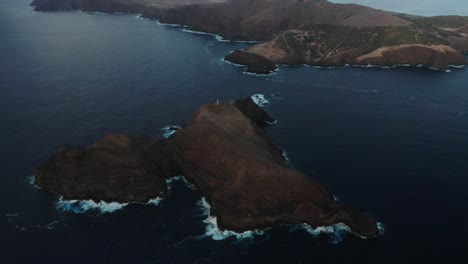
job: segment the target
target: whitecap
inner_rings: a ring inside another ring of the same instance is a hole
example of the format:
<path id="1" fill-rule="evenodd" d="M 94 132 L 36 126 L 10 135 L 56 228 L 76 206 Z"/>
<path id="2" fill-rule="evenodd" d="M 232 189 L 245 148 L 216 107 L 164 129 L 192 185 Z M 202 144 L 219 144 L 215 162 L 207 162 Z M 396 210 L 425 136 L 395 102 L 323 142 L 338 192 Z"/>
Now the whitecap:
<path id="1" fill-rule="evenodd" d="M 379 233 L 381 236 L 384 235 L 385 231 L 385 225 L 383 223 L 379 222 L 377 222 L 377 227 L 379 231 Z"/>
<path id="2" fill-rule="evenodd" d="M 348 234 L 352 232 L 350 227 L 342 223 L 338 223 L 333 225 L 327 226 L 321 226 L 314 228 L 309 225 L 305 223 L 300 225 L 299 224 L 299 228 L 306 230 L 307 232 L 315 237 L 318 237 L 322 235 L 327 235 L 329 239 L 329 242 L 335 244 L 341 242 L 343 239 L 344 235 Z"/>
<path id="3" fill-rule="evenodd" d="M 243 74 L 255 76 L 260 77 L 264 77 L 276 75 L 279 72 L 280 68 L 281 67 L 276 67 L 276 69 L 267 74 L 261 74 L 245 71 L 244 70 Z M 245 67 L 247 66 L 244 65 L 240 65 Z"/>
<path id="4" fill-rule="evenodd" d="M 28 179 L 28 183 L 36 189 L 40 189 L 40 188 L 35 182 L 35 175 L 30 175 L 32 176 L 28 176 L 27 181 Z"/>
<path id="5" fill-rule="evenodd" d="M 176 176 L 166 179 L 167 188 L 170 190 L 172 187 L 172 183 L 175 181 L 182 181 L 185 185 L 188 188 L 193 190 L 197 190 L 196 189 L 195 185 L 191 183 L 183 176 Z"/>
<path id="6" fill-rule="evenodd" d="M 343 223 L 338 223 L 333 225 L 325 226 L 321 226 L 314 228 L 304 222 L 303 224 L 293 227 L 293 229 L 297 229 L 297 228 L 305 230 L 310 234 L 314 236 L 314 237 L 318 237 L 322 235 L 327 235 L 329 239 L 329 242 L 334 244 L 338 243 L 342 241 L 345 235 L 352 234 L 362 239 L 366 239 L 368 238 L 352 231 L 352 229 L 347 225 Z M 385 227 L 383 223 L 377 221 L 377 226 L 380 236 L 384 235 L 385 231 Z"/>
<path id="7" fill-rule="evenodd" d="M 149 205 L 153 205 L 157 206 L 162 202 L 163 198 L 159 197 L 155 197 L 157 198 L 151 199 L 145 204 Z"/>
<path id="8" fill-rule="evenodd" d="M 92 210 L 96 210 L 102 213 L 111 213 L 124 208 L 124 207 L 130 203 L 107 202 L 102 201 L 96 202 L 92 200 L 64 200 L 62 195 L 56 203 L 57 208 L 63 211 L 68 211 L 73 212 L 78 214 L 86 212 Z"/>
<path id="9" fill-rule="evenodd" d="M 246 65 L 239 64 L 228 61 L 224 58 L 221 58 L 221 61 L 228 64 L 239 67 L 246 67 Z"/>
<path id="10" fill-rule="evenodd" d="M 160 129 L 163 133 L 163 137 L 166 138 L 168 138 L 178 131 L 181 128 L 178 126 L 168 126 L 164 127 Z"/>
<path id="11" fill-rule="evenodd" d="M 204 233 L 203 237 L 209 237 L 215 240 L 224 240 L 228 238 L 233 237 L 239 240 L 243 239 L 252 238 L 256 235 L 263 235 L 265 231 L 261 230 L 250 230 L 239 233 L 234 231 L 228 230 L 221 230 L 218 225 L 216 216 L 211 216 L 211 205 L 207 201 L 205 197 L 202 197 L 198 204 L 202 210 L 203 213 L 207 218 L 202 221 L 206 224 L 205 235 Z"/>
<path id="12" fill-rule="evenodd" d="M 241 73 L 248 75 L 250 75 L 258 77 L 266 77 L 276 75 L 279 71 L 280 70 L 279 65 L 276 68 L 276 69 L 267 74 L 259 74 L 251 72 L 249 72 L 245 69 L 247 69 L 247 65 L 239 64 L 228 61 L 224 58 L 221 58 L 221 61 L 228 64 L 238 67 L 241 67 L 245 70 Z"/>
<path id="13" fill-rule="evenodd" d="M 269 105 L 269 101 L 267 100 L 263 94 L 255 94 L 251 96 L 251 98 L 255 104 L 256 104 L 261 107 L 265 107 Z"/>
<path id="14" fill-rule="evenodd" d="M 286 165 L 290 166 L 290 160 L 288 156 L 288 154 L 283 148 L 282 152 L 282 156 L 284 161 L 285 161 Z"/>

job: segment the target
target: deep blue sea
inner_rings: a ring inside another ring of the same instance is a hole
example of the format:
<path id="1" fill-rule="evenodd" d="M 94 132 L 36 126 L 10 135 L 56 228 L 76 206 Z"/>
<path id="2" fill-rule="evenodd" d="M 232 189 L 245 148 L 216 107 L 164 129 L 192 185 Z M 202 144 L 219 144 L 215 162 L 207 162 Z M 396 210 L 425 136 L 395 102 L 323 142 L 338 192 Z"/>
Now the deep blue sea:
<path id="1" fill-rule="evenodd" d="M 283 67 L 273 76 L 244 75 L 241 68 L 222 62 L 223 55 L 249 44 L 221 42 L 211 36 L 192 34 L 131 15 L 107 15 L 73 12 L 42 13 L 33 11 L 28 0 L 0 0 L 0 263 L 403 263 L 463 263 L 467 256 L 468 236 L 468 69 L 453 69 L 449 72 L 404 68 L 390 69 Z M 206 236 L 203 211 L 197 203 L 201 195 L 177 182 L 171 194 L 159 206 L 131 205 L 109 214 L 92 211 L 81 214 L 59 210 L 56 206 L 58 196 L 33 187 L 29 182 L 37 163 L 45 159 L 64 144 L 80 145 L 95 142 L 107 133 L 158 134 L 166 125 L 181 125 L 200 104 L 242 98 L 258 93 L 263 94 L 271 102 L 267 109 L 279 122 L 267 129 L 275 141 L 287 151 L 292 165 L 323 182 L 345 203 L 361 209 L 385 224 L 385 233 L 381 238 L 365 240 L 345 234 L 341 242 L 327 235 L 316 237 L 302 230 L 276 228 L 260 236 L 242 240 L 230 238 L 218 242 Z"/>

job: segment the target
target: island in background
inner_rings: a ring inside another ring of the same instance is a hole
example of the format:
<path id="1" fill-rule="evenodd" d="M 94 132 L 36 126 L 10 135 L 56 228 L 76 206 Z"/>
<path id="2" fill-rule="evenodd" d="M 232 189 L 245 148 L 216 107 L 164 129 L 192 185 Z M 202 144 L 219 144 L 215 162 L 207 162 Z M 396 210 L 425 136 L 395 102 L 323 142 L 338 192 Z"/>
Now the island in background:
<path id="1" fill-rule="evenodd" d="M 228 40 L 261 41 L 244 50 L 238 50 L 226 56 L 226 60 L 233 63 L 247 66 L 247 71 L 260 74 L 267 74 L 276 69 L 277 64 L 297 65 L 304 64 L 323 67 L 353 65 L 366 66 L 422 66 L 445 70 L 452 66 L 462 66 L 468 64 L 463 53 L 468 52 L 468 17 L 454 16 L 423 17 L 405 14 L 398 14 L 353 4 L 336 4 L 323 0 L 34 0 L 31 5 L 38 11 L 71 10 L 93 11 L 111 13 L 141 13 L 144 18 L 157 19 L 162 23 L 185 25 L 196 31 L 200 31 L 219 35 Z"/>

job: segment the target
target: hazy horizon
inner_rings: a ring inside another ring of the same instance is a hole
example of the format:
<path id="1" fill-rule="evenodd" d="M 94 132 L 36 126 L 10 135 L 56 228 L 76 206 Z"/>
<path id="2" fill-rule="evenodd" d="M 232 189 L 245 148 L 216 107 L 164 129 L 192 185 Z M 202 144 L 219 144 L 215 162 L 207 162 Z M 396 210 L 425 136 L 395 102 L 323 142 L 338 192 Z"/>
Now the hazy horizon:
<path id="1" fill-rule="evenodd" d="M 442 1 L 430 0 L 414 0 L 410 1 L 406 0 L 358 0 L 357 3 L 361 5 L 369 6 L 374 8 L 397 12 L 413 14 L 418 15 L 428 16 L 445 15 L 461 15 L 468 16 L 468 6 L 466 0 L 446 0 Z M 329 0 L 330 2 L 339 3 L 354 3 L 354 0 Z"/>

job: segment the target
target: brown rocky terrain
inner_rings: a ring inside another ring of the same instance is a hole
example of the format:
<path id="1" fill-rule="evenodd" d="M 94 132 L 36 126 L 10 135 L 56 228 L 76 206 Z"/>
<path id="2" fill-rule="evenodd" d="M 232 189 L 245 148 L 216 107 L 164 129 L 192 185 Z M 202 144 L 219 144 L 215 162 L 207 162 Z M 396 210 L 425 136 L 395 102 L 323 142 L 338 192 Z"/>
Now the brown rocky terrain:
<path id="1" fill-rule="evenodd" d="M 66 146 L 56 153 L 47 161 L 40 164 L 36 169 L 35 180 L 38 186 L 63 195 L 65 199 L 88 199 L 123 202 L 133 201 L 138 202 L 145 202 L 157 196 L 163 196 L 166 192 L 166 185 L 164 177 L 154 177 L 163 174 L 162 168 L 152 160 L 164 157 L 163 147 L 155 148 L 159 142 L 145 136 L 130 136 L 118 134 L 109 134 L 95 145 L 84 148 L 74 148 Z"/>
<path id="2" fill-rule="evenodd" d="M 67 199 L 86 199 L 127 202 L 144 202 L 156 196 L 164 196 L 167 191 L 165 179 L 178 175 L 184 175 L 206 198 L 211 205 L 213 215 L 217 215 L 220 228 L 241 231 L 278 225 L 293 225 L 306 223 L 314 227 L 339 223 L 347 224 L 357 234 L 368 237 L 378 236 L 378 229 L 375 221 L 359 212 L 336 203 L 331 193 L 314 179 L 286 165 L 282 155 L 282 150 L 275 145 L 260 125 L 274 120 L 249 98 L 241 101 L 211 104 L 200 107 L 183 127 L 167 139 L 158 140 L 143 136 L 108 135 L 94 146 L 86 148 L 65 147 L 36 168 L 36 183 L 44 189 L 63 195 Z"/>
<path id="3" fill-rule="evenodd" d="M 267 59 L 276 64 L 305 64 L 321 66 L 366 65 L 388 66 L 397 65 L 426 66 L 445 70 L 451 65 L 464 65 L 466 62 L 461 49 L 463 38 L 459 33 L 445 31 L 440 29 L 427 30 L 425 31 L 414 25 L 398 27 L 365 27 L 361 28 L 325 25 L 319 25 L 288 30 L 280 34 L 271 41 L 255 45 L 241 52 L 242 56 L 226 57 L 227 61 L 232 61 L 238 64 L 249 65 L 253 64 L 252 60 L 242 61 L 246 54 L 254 54 Z"/>
<path id="4" fill-rule="evenodd" d="M 381 66 L 390 66 L 402 64 L 417 65 L 446 69 L 450 65 L 462 65 L 467 64 L 461 53 L 468 51 L 468 18 L 455 16 L 423 17 L 387 12 L 353 4 L 336 4 L 323 0 L 34 0 L 32 4 L 37 11 L 52 10 L 76 10 L 108 12 L 142 13 L 144 17 L 158 20 L 164 23 L 187 25 L 193 30 L 218 34 L 229 40 L 256 40 L 265 42 L 245 50 L 230 54 L 226 60 L 247 66 L 247 71 L 264 74 L 276 69 L 271 64 L 307 64 L 321 66 L 343 66 L 347 64 L 365 65 L 371 62 Z M 371 60 L 363 59 L 386 49 L 385 56 L 375 57 Z M 434 52 L 433 56 L 429 55 L 430 51 Z"/>

